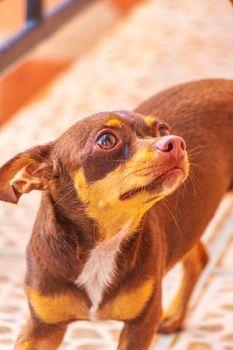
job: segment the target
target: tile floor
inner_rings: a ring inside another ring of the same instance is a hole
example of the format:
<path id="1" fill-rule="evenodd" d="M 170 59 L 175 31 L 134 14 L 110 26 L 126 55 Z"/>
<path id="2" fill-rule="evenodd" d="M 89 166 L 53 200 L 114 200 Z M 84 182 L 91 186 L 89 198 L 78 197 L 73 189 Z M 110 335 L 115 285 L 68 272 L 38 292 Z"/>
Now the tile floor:
<path id="1" fill-rule="evenodd" d="M 193 1 L 175 0 L 148 0 L 114 26 L 110 34 L 78 61 L 61 77 L 54 82 L 52 86 L 38 94 L 37 98 L 0 129 L 0 162 L 2 163 L 18 152 L 32 145 L 45 142 L 52 139 L 81 117 L 95 111 L 135 107 L 140 101 L 161 89 L 184 81 L 210 77 L 218 77 L 233 78 L 233 11 L 228 0 L 197 0 Z M 212 259 L 199 284 L 192 301 L 185 331 L 175 336 L 159 337 L 152 349 L 199 350 L 233 350 L 233 221 L 233 197 L 229 195 L 225 199 L 205 236 Z M 17 334 L 27 315 L 27 307 L 23 292 L 24 260 L 24 253 L 39 200 L 39 194 L 33 193 L 21 199 L 18 207 L 0 202 L 0 350 L 11 350 Z M 81 322 L 71 326 L 61 350 L 115 350 L 121 324 L 116 322 L 96 323 Z M 176 288 L 180 275 L 179 267 L 167 277 L 164 284 L 165 304 L 170 300 Z"/>

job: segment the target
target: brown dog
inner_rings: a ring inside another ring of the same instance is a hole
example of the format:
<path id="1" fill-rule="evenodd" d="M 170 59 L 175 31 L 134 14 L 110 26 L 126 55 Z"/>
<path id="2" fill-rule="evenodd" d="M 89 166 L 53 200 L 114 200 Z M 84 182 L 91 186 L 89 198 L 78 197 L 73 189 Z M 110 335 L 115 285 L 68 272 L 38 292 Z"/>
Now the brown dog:
<path id="1" fill-rule="evenodd" d="M 0 168 L 0 200 L 17 203 L 21 195 L 35 189 L 43 191 L 41 204 L 27 251 L 26 291 L 30 307 L 31 317 L 18 339 L 16 350 L 54 350 L 59 347 L 68 324 L 76 320 L 101 320 L 112 319 L 125 321 L 125 326 L 119 340 L 118 350 L 147 350 L 159 325 L 162 332 L 173 332 L 181 327 L 189 299 L 196 282 L 208 259 L 200 238 L 224 194 L 233 188 L 233 81 L 221 80 L 207 80 L 181 85 L 162 92 L 144 103 L 133 112 L 121 111 L 99 113 L 78 122 L 54 142 L 33 148 L 18 155 Z M 161 323 L 161 281 L 165 273 L 182 259 L 184 269 L 184 278 L 179 292 L 167 315 Z M 181 185 L 188 175 L 189 164 L 183 138 L 186 142 L 190 161 L 190 172 L 195 181 L 195 191 L 190 177 Z M 180 187 L 178 190 L 166 199 L 160 200 Z M 171 126 L 171 136 L 164 122 Z M 171 207 L 173 215 L 169 213 L 167 206 Z"/>

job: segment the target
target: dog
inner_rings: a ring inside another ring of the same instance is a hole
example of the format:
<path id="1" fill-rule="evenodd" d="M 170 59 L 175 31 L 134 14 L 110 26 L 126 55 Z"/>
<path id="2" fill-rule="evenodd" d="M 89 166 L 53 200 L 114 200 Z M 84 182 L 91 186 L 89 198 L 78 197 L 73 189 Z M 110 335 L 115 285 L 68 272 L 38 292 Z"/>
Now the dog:
<path id="1" fill-rule="evenodd" d="M 208 260 L 208 255 L 200 239 L 225 193 L 233 189 L 233 80 L 212 79 L 188 83 L 165 90 L 146 101 L 133 111 L 118 111 L 97 113 L 78 122 L 53 142 L 34 147 L 17 155 L 0 168 L 0 200 L 17 204 L 22 194 L 35 190 L 42 190 L 42 199 L 27 249 L 27 267 L 25 287 L 30 309 L 30 317 L 18 338 L 15 350 L 54 350 L 59 347 L 69 323 L 78 320 L 124 320 L 124 327 L 119 340 L 118 350 L 148 350 L 155 332 L 170 333 L 181 329 L 190 297 L 197 281 Z M 183 278 L 178 294 L 166 314 L 162 318 L 161 284 L 163 276 L 178 262 L 182 262 Z"/>

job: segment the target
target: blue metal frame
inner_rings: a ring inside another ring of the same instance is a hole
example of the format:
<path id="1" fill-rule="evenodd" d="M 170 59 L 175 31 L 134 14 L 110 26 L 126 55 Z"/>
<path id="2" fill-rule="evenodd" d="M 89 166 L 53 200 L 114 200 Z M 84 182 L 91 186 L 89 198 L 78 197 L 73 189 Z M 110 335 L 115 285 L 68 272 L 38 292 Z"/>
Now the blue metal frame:
<path id="1" fill-rule="evenodd" d="M 27 6 L 26 15 L 27 22 L 34 21 L 38 21 L 42 20 L 43 16 L 43 0 L 27 0 L 26 2 Z"/>

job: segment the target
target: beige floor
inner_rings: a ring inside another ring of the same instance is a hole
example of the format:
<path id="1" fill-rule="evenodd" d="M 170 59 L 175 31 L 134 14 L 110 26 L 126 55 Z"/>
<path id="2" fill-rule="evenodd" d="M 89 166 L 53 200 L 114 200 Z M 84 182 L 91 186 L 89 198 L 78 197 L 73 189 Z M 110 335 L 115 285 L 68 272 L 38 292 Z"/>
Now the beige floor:
<path id="1" fill-rule="evenodd" d="M 145 98 L 163 88 L 185 81 L 210 77 L 218 77 L 233 78 L 233 11 L 228 0 L 150 0 L 140 6 L 114 26 L 109 34 L 90 50 L 47 90 L 40 93 L 35 101 L 22 110 L 0 130 L 0 163 L 4 162 L 16 153 L 32 145 L 51 140 L 77 120 L 90 113 L 98 111 L 124 108 L 129 109 L 134 107 Z M 185 331 L 176 336 L 161 337 L 153 349 L 198 350 L 233 350 L 233 257 L 233 199 L 230 195 L 224 201 L 217 217 L 206 235 L 212 259 L 201 281 L 193 299 Z M 21 325 L 24 321 L 27 313 L 27 306 L 23 293 L 24 253 L 39 200 L 39 194 L 33 193 L 23 198 L 18 207 L 8 204 L 0 203 L 0 282 L 0 350 L 10 350 Z M 95 324 L 83 322 L 71 326 L 64 343 L 63 350 L 111 350 L 115 349 L 121 323 L 112 322 Z M 175 290 L 179 277 L 179 269 L 166 280 L 164 289 L 166 304 Z"/>

